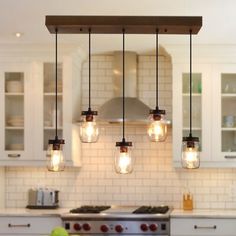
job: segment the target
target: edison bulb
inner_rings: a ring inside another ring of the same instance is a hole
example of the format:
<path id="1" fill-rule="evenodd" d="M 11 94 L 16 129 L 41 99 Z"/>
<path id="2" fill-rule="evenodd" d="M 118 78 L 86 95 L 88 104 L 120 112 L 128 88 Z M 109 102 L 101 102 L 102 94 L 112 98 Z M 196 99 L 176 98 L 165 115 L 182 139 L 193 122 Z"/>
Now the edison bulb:
<path id="1" fill-rule="evenodd" d="M 166 140 L 167 136 L 167 123 L 165 119 L 164 120 L 164 115 L 159 115 L 158 118 L 155 118 L 155 115 L 151 114 L 149 120 L 150 118 L 150 121 L 147 132 L 148 134 L 149 140 L 153 142 L 162 142 Z"/>
<path id="2" fill-rule="evenodd" d="M 183 141 L 182 148 L 182 164 L 183 168 L 192 169 L 194 169 L 199 168 L 200 164 L 200 159 L 199 146 L 199 142 L 194 141 L 188 142 L 190 141 Z"/>
<path id="3" fill-rule="evenodd" d="M 133 160 L 131 154 L 131 147 L 124 146 L 121 146 L 117 147 L 117 148 L 115 160 L 115 169 L 117 173 L 122 174 L 127 174 L 132 172 L 133 170 Z"/>
<path id="4" fill-rule="evenodd" d="M 97 142 L 99 135 L 99 131 L 97 123 L 94 121 L 90 122 L 86 121 L 82 123 L 80 127 L 80 138 L 82 142 L 89 143 Z"/>
<path id="5" fill-rule="evenodd" d="M 63 171 L 65 168 L 65 163 L 63 154 L 63 150 L 62 145 L 64 144 L 53 144 L 49 143 L 47 153 L 47 167 L 49 171 L 55 171 L 53 172 Z M 49 142 L 52 141 L 56 141 L 54 140 L 49 140 Z"/>

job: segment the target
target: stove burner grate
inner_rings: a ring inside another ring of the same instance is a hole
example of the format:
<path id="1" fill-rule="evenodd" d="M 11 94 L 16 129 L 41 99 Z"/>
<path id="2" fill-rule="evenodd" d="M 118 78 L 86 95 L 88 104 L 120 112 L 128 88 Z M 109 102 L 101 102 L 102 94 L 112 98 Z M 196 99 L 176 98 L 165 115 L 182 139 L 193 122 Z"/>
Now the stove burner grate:
<path id="1" fill-rule="evenodd" d="M 99 213 L 110 208 L 110 206 L 95 206 L 83 205 L 85 206 L 81 206 L 81 207 L 70 210 L 70 213 Z"/>
<path id="2" fill-rule="evenodd" d="M 164 214 L 168 212 L 169 208 L 168 206 L 156 206 L 158 207 L 152 206 L 142 206 L 140 207 L 134 211 L 133 210 L 133 214 Z"/>

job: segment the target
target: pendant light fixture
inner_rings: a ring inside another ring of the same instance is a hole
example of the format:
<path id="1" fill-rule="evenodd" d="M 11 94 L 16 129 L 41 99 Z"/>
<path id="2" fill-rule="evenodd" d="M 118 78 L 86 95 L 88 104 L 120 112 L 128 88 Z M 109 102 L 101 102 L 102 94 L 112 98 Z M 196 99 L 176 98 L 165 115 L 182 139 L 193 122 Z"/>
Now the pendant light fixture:
<path id="1" fill-rule="evenodd" d="M 189 98 L 190 116 L 190 122 L 189 127 L 190 125 L 189 136 L 187 137 L 183 137 L 182 148 L 182 167 L 185 168 L 190 169 L 194 169 L 199 168 L 200 164 L 199 142 L 199 138 L 197 137 L 193 137 L 192 134 L 192 30 L 190 30 L 190 69 L 189 84 L 190 94 Z"/>
<path id="2" fill-rule="evenodd" d="M 80 138 L 83 143 L 94 143 L 98 141 L 99 135 L 99 130 L 98 125 L 95 118 L 98 114 L 97 111 L 92 111 L 91 106 L 91 30 L 89 27 L 89 106 L 87 111 L 82 111 L 82 122 L 80 126 Z"/>
<path id="3" fill-rule="evenodd" d="M 162 142 L 166 140 L 167 136 L 167 122 L 165 118 L 165 110 L 161 110 L 159 109 L 158 96 L 159 95 L 158 92 L 159 87 L 157 86 L 159 85 L 158 80 L 159 72 L 158 65 L 158 61 L 159 45 L 158 40 L 159 32 L 157 28 L 156 33 L 156 107 L 154 110 L 150 110 L 149 119 L 149 123 L 147 132 L 148 134 L 149 140 L 153 142 Z"/>
<path id="4" fill-rule="evenodd" d="M 128 174 L 132 172 L 133 170 L 133 159 L 131 155 L 132 142 L 129 142 L 125 140 L 125 29 L 123 29 L 123 97 L 122 101 L 123 111 L 123 117 L 122 122 L 123 134 L 122 141 L 120 142 L 116 142 L 115 164 L 115 169 L 117 173 L 122 174 Z"/>
<path id="5" fill-rule="evenodd" d="M 47 169 L 50 171 L 55 171 L 53 172 L 62 171 L 65 169 L 65 163 L 63 153 L 63 145 L 65 144 L 65 140 L 61 139 L 58 138 L 58 131 L 57 129 L 58 125 L 58 121 L 57 117 L 58 113 L 57 107 L 58 109 L 58 73 L 57 69 L 58 65 L 57 58 L 57 37 L 58 31 L 56 27 L 55 32 L 55 108 L 56 112 L 55 119 L 55 139 L 51 140 L 48 141 L 47 158 Z"/>

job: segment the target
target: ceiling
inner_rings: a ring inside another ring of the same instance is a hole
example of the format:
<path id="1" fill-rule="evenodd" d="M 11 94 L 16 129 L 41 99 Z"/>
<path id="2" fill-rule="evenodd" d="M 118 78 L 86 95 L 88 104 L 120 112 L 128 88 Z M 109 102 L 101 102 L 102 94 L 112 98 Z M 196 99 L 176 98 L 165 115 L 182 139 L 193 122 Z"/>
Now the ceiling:
<path id="1" fill-rule="evenodd" d="M 50 0 L 40 0 L 36 1 L 28 0 L 0 0 L 0 45 L 4 46 L 7 44 L 16 44 L 20 46 L 22 44 L 50 44 L 54 43 L 54 36 L 50 35 L 45 26 L 45 15 L 145 15 L 168 16 L 203 16 L 203 26 L 198 35 L 193 38 L 194 44 L 235 44 L 236 40 L 236 24 L 235 18 L 236 0 L 147 0 Z M 94 53 L 108 52 L 122 49 L 122 35 L 94 35 L 92 43 Z M 133 50 L 142 53 L 151 51 L 155 46 L 155 39 L 153 35 L 126 35 L 126 46 L 128 50 Z M 60 43 L 79 46 L 87 50 L 87 35 L 60 35 L 59 40 Z M 161 44 L 184 44 L 188 43 L 189 38 L 185 36 L 175 35 L 161 35 L 159 40 Z M 18 32 L 24 33 L 22 37 L 16 38 L 14 34 Z"/>

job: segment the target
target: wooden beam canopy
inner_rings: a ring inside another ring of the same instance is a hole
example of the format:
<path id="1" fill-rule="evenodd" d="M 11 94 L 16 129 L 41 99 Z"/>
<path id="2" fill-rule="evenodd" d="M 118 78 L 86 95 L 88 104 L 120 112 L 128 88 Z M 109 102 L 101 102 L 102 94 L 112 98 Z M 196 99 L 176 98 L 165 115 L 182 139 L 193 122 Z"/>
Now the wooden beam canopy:
<path id="1" fill-rule="evenodd" d="M 87 34 L 90 27 L 91 29 L 91 33 L 96 34 L 121 34 L 123 29 L 125 29 L 126 34 L 155 34 L 157 29 L 159 30 L 159 34 L 189 34 L 190 30 L 192 30 L 192 34 L 197 34 L 202 26 L 202 16 L 136 16 L 46 16 L 46 25 L 50 33 L 55 33 L 55 29 L 57 28 L 59 34 Z"/>

